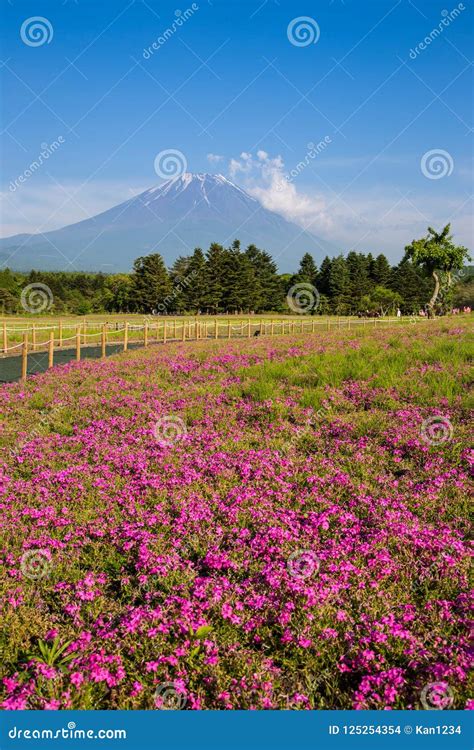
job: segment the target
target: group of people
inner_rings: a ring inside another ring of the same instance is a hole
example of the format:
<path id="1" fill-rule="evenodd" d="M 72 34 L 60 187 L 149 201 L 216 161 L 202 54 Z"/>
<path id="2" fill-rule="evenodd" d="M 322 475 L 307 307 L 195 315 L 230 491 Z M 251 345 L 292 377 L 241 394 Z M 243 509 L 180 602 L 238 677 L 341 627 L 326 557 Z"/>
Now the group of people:
<path id="1" fill-rule="evenodd" d="M 461 309 L 462 308 L 452 308 L 450 312 L 450 314 L 454 315 L 467 313 L 465 314 L 470 314 L 472 311 L 470 306 L 465 306 Z M 418 315 L 422 317 L 427 317 L 428 315 L 429 314 L 425 311 L 427 310 L 420 309 Z M 397 310 L 397 314 L 398 316 L 398 312 Z"/>

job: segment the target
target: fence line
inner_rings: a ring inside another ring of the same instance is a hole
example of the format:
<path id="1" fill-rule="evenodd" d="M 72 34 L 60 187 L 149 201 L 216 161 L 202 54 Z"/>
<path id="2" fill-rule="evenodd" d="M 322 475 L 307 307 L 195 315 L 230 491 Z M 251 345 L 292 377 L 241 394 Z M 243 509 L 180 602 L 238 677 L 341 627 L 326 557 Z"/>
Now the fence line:
<path id="1" fill-rule="evenodd" d="M 324 331 L 373 327 L 426 319 L 410 318 L 334 319 L 318 320 L 314 318 L 297 320 L 293 319 L 266 319 L 256 320 L 251 318 L 238 324 L 223 320 L 165 320 L 155 323 L 144 322 L 142 325 L 128 322 L 94 324 L 94 328 L 101 327 L 97 333 L 88 332 L 85 324 L 66 324 L 62 321 L 48 327 L 37 327 L 33 325 L 26 329 L 8 328 L 3 322 L 2 349 L 3 356 L 9 355 L 21 348 L 21 380 L 27 378 L 28 355 L 43 350 L 48 353 L 48 368 L 54 367 L 54 351 L 75 348 L 75 360 L 80 362 L 82 349 L 91 346 L 100 346 L 102 358 L 106 357 L 108 344 L 122 344 L 122 350 L 127 351 L 130 344 L 138 344 L 146 348 L 151 343 L 161 343 L 240 338 L 250 338 L 258 335 L 270 336 L 303 333 L 316 333 L 317 329 L 323 327 Z M 21 343 L 9 346 L 8 333 L 12 331 L 23 334 Z M 39 342 L 35 336 L 39 330 L 49 331 L 48 340 Z M 64 330 L 75 330 L 72 336 L 64 337 Z M 122 340 L 117 342 L 112 338 L 119 333 Z M 75 342 L 68 346 L 66 342 Z M 138 333 L 138 338 L 132 335 Z"/>

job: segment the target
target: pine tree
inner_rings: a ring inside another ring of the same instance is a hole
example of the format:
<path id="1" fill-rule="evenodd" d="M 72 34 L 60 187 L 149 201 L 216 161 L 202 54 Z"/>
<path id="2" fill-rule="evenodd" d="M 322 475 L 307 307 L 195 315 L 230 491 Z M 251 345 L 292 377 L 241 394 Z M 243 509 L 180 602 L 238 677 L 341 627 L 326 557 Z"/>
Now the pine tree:
<path id="1" fill-rule="evenodd" d="M 386 256 L 380 253 L 373 262 L 370 274 L 375 284 L 380 286 L 387 287 L 391 276 L 391 268 Z"/>
<path id="2" fill-rule="evenodd" d="M 186 286 L 186 290 L 183 295 L 187 302 L 186 309 L 193 312 L 202 311 L 205 301 L 206 275 L 206 260 L 203 252 L 201 248 L 196 248 L 193 253 L 190 259 L 187 271 L 187 275 L 183 282 Z"/>
<path id="3" fill-rule="evenodd" d="M 245 250 L 245 255 L 249 260 L 252 266 L 254 274 L 254 298 L 252 307 L 256 312 L 273 311 L 282 309 L 284 293 L 277 270 L 277 266 L 269 254 L 265 251 L 259 250 L 255 245 L 251 245 Z"/>
<path id="4" fill-rule="evenodd" d="M 330 276 L 332 264 L 332 260 L 327 256 L 322 261 L 317 280 L 318 291 L 327 297 L 331 296 L 330 295 Z"/>
<path id="5" fill-rule="evenodd" d="M 235 312 L 239 310 L 248 311 L 253 308 L 254 296 L 254 272 L 253 267 L 248 257 L 240 251 L 240 243 L 234 242 L 231 248 L 225 250 L 225 286 L 223 292 L 223 303 L 224 309 L 228 312 Z"/>
<path id="6" fill-rule="evenodd" d="M 309 253 L 305 253 L 300 262 L 300 266 L 298 271 L 296 275 L 298 281 L 316 286 L 318 273 L 316 264 L 313 258 Z"/>
<path id="7" fill-rule="evenodd" d="M 214 314 L 218 312 L 222 307 L 223 298 L 225 289 L 225 276 L 226 254 L 223 247 L 217 243 L 212 243 L 206 255 L 205 286 L 203 297 L 203 303 L 205 308 Z"/>
<path id="8" fill-rule="evenodd" d="M 137 258 L 134 263 L 132 277 L 133 293 L 135 308 L 141 312 L 150 313 L 155 310 L 167 311 L 170 303 L 168 298 L 170 297 L 172 290 L 169 276 L 161 255 L 157 254 L 152 254 L 147 256 Z"/>
<path id="9" fill-rule="evenodd" d="M 351 302 L 350 291 L 350 280 L 348 268 L 344 258 L 341 254 L 332 261 L 329 277 L 329 284 L 330 294 L 332 298 L 332 308 L 335 313 L 340 314 L 345 314 L 349 311 Z"/>
<path id="10" fill-rule="evenodd" d="M 370 292 L 372 285 L 369 275 L 369 263 L 367 257 L 363 254 L 350 251 L 346 259 L 346 263 L 349 276 L 349 292 L 351 299 L 351 304 L 352 312 L 358 312 L 361 308 L 362 297 Z"/>

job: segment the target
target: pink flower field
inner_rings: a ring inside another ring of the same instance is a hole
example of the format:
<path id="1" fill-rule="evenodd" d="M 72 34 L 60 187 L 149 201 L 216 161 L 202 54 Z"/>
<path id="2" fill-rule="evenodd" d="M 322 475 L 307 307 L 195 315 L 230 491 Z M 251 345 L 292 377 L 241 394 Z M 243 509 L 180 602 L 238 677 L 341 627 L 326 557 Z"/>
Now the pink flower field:
<path id="1" fill-rule="evenodd" d="M 2 416 L 0 482 L 1 701 L 4 709 L 370 709 L 469 708 L 469 457 L 469 320 L 444 320 L 374 330 L 158 346 L 104 360 L 75 363 L 0 389 Z"/>

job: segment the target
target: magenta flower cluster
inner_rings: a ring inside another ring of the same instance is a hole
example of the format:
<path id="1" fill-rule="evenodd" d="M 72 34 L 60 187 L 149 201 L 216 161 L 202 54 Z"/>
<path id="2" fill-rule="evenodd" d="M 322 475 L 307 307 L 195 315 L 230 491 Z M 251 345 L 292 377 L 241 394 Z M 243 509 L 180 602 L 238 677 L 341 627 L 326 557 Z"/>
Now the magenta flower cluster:
<path id="1" fill-rule="evenodd" d="M 464 514 L 469 494 L 467 416 L 462 395 L 424 403 L 424 389 L 436 378 L 451 377 L 449 360 L 431 362 L 417 345 L 426 334 L 410 327 L 403 346 L 414 353 L 399 382 L 380 383 L 382 360 L 367 369 L 366 340 L 350 332 L 315 337 L 161 346 L 103 361 L 66 365 L 21 385 L 3 386 L 0 393 L 5 422 L 1 438 L 6 451 L 0 469 L 2 619 L 5 627 L 2 690 L 3 709 L 160 708 L 160 685 L 173 686 L 186 709 L 421 708 L 420 695 L 427 684 L 445 685 L 455 708 L 468 707 L 469 628 L 468 545 Z M 447 417 L 454 428 L 451 440 L 433 447 L 421 437 L 421 425 L 432 413 Z M 396 355 L 389 330 L 371 334 L 370 344 L 389 358 Z M 359 377 L 336 376 L 342 354 L 362 369 Z M 157 441 L 156 423 L 171 416 L 180 429 Z M 462 329 L 438 334 L 450 343 L 463 337 Z M 310 362 L 335 376 L 323 379 L 306 366 Z M 30 575 L 25 575 L 22 557 L 29 551 Z M 37 567 L 31 567 L 31 553 L 39 555 Z M 29 437 L 40 419 L 42 428 Z"/>

